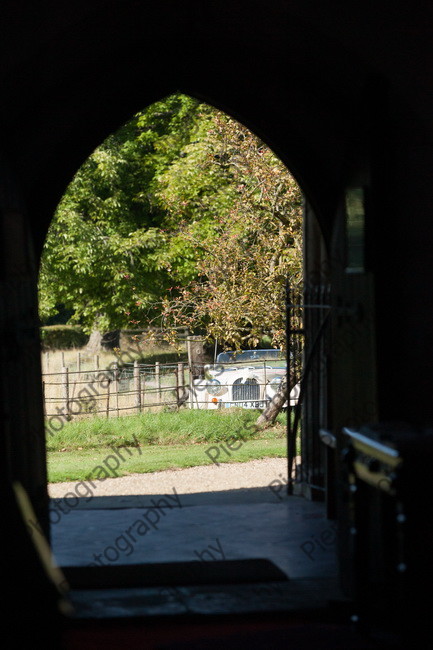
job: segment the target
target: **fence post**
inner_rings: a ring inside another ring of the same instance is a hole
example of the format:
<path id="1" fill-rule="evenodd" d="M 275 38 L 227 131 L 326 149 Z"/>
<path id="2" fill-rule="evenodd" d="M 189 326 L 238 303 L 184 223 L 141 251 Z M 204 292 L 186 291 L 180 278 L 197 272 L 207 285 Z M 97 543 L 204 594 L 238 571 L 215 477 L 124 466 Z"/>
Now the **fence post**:
<path id="1" fill-rule="evenodd" d="M 46 381 L 42 380 L 42 390 L 43 406 L 43 410 L 44 418 L 48 417 L 47 416 L 46 399 L 45 382 Z"/>
<path id="2" fill-rule="evenodd" d="M 69 407 L 69 371 L 67 367 L 63 366 L 62 369 L 62 389 L 63 405 L 63 409 L 65 414 L 65 418 L 69 421 L 71 419 Z"/>
<path id="3" fill-rule="evenodd" d="M 161 401 L 161 387 L 160 368 L 160 364 L 159 362 L 155 362 L 155 378 L 157 390 L 157 399 L 159 405 Z"/>
<path id="4" fill-rule="evenodd" d="M 200 379 L 204 378 L 204 367 L 205 363 L 204 350 L 204 339 L 200 336 L 188 336 L 187 340 L 188 362 L 190 370 L 194 379 L 196 378 Z"/>
<path id="5" fill-rule="evenodd" d="M 185 381 L 184 362 L 179 362 L 177 371 L 178 379 L 177 381 L 178 385 L 178 393 L 177 397 L 178 407 L 184 403 L 185 399 L 184 400 L 185 394 Z"/>
<path id="6" fill-rule="evenodd" d="M 106 412 L 106 417 L 109 418 L 110 408 L 110 394 L 111 378 L 109 378 L 107 382 L 107 393 Z"/>
<path id="7" fill-rule="evenodd" d="M 79 352 L 77 352 L 77 372 L 80 373 L 81 371 L 81 353 Z"/>
<path id="8" fill-rule="evenodd" d="M 175 370 L 175 376 L 176 396 L 176 401 L 177 409 L 179 409 L 180 405 L 180 384 L 179 367 L 179 363 L 178 366 L 177 370 Z"/>
<path id="9" fill-rule="evenodd" d="M 137 359 L 134 362 L 134 381 L 135 403 L 136 409 L 138 413 L 141 413 L 142 408 L 141 407 L 141 397 L 140 374 L 140 370 Z"/>
<path id="10" fill-rule="evenodd" d="M 99 355 L 97 354 L 94 355 L 94 359 L 95 369 L 98 370 L 99 370 L 100 365 L 99 364 Z"/>
<path id="11" fill-rule="evenodd" d="M 61 353 L 61 365 L 63 369 L 65 366 L 65 354 L 63 350 Z"/>
<path id="12" fill-rule="evenodd" d="M 190 364 L 188 368 L 189 370 L 189 398 L 190 408 L 193 409 L 194 407 L 194 397 L 198 398 L 194 395 L 194 380 Z M 199 408 L 199 405 L 197 401 L 197 408 Z"/>
<path id="13" fill-rule="evenodd" d="M 113 382 L 113 387 L 115 394 L 115 401 L 117 417 L 119 417 L 119 392 L 118 363 L 114 361 L 113 366 L 113 373 L 114 377 Z"/>
<path id="14" fill-rule="evenodd" d="M 100 389 L 100 382 L 98 382 L 98 378 L 96 373 L 90 376 L 88 384 L 88 388 L 92 390 L 94 394 L 94 406 L 90 407 L 93 414 L 97 417 L 99 417 L 99 409 L 100 403 L 99 405 Z"/>
<path id="15" fill-rule="evenodd" d="M 140 385 L 142 393 L 142 407 L 145 408 L 146 401 L 145 397 L 146 385 L 146 380 L 145 371 L 144 371 L 140 378 Z"/>

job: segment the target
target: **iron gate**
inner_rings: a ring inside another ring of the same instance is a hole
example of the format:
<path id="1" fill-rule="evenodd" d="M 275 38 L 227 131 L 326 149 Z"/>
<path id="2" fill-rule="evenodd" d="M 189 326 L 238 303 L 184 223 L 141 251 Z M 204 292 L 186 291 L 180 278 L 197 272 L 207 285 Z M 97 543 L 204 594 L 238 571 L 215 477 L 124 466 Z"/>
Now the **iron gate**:
<path id="1" fill-rule="evenodd" d="M 328 365 L 330 306 L 330 285 L 322 284 L 287 289 L 286 310 L 288 376 L 291 387 L 299 383 L 300 391 L 298 402 L 288 417 L 287 431 L 288 439 L 288 485 L 289 493 L 300 493 L 313 499 L 323 499 L 325 491 L 325 463 L 324 450 L 319 438 L 319 429 L 327 429 L 329 416 L 328 407 Z"/>

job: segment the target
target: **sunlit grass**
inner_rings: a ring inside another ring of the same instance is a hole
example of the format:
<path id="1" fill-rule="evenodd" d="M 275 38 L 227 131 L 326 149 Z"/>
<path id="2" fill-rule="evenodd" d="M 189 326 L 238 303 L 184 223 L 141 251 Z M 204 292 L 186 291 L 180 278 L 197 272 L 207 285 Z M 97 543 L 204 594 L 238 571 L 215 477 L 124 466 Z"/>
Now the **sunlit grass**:
<path id="1" fill-rule="evenodd" d="M 48 451 L 77 450 L 120 445 L 138 442 L 143 445 L 174 445 L 228 440 L 232 439 L 269 438 L 284 437 L 286 429 L 286 414 L 280 414 L 274 426 L 261 432 L 256 432 L 254 425 L 260 412 L 255 410 L 233 408 L 221 411 L 194 410 L 186 409 L 176 412 L 145 413 L 119 418 L 89 418 L 66 423 L 59 432 L 47 435 L 47 447 Z"/>
<path id="2" fill-rule="evenodd" d="M 217 452 L 205 453 L 211 445 L 202 443 L 183 446 L 176 445 L 148 446 L 137 448 L 130 447 L 131 456 L 127 450 L 121 448 L 118 450 L 124 460 L 118 460 L 118 468 L 115 461 L 116 457 L 112 449 L 106 448 L 66 452 L 48 452 L 48 472 L 49 482 L 74 481 L 85 480 L 88 476 L 95 477 L 95 467 L 112 467 L 113 471 L 107 470 L 111 476 L 124 476 L 134 473 L 146 473 L 178 468 L 185 468 L 212 464 L 212 457 L 217 457 Z M 281 438 L 276 439 L 248 440 L 238 448 L 232 451 L 230 457 L 225 453 L 221 452 L 218 457 L 218 462 L 224 463 L 231 462 L 245 462 L 256 459 L 286 456 L 286 441 Z M 107 465 L 103 464 L 107 459 Z"/>
<path id="3" fill-rule="evenodd" d="M 122 418 L 93 418 L 65 424 L 62 430 L 47 439 L 49 481 L 84 480 L 96 466 L 103 464 L 108 455 L 114 457 L 107 465 L 118 466 L 114 473 L 122 476 L 132 473 L 140 473 L 210 464 L 213 460 L 206 452 L 209 447 L 225 443 L 236 447 L 232 454 L 220 453 L 218 460 L 222 462 L 245 462 L 249 460 L 268 457 L 284 457 L 286 453 L 286 414 L 280 414 L 275 425 L 263 431 L 257 431 L 254 427 L 259 411 L 233 408 L 222 411 L 183 410 L 179 412 L 146 413 Z M 117 448 L 121 456 L 114 453 L 113 448 Z"/>

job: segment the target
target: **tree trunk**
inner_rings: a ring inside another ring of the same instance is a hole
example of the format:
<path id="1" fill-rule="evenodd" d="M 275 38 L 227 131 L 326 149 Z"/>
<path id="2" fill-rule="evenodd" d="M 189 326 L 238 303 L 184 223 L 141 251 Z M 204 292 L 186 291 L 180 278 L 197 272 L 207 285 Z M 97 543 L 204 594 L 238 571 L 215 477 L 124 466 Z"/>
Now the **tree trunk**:
<path id="1" fill-rule="evenodd" d="M 290 392 L 286 374 L 282 380 L 278 390 L 270 403 L 256 421 L 256 426 L 260 429 L 264 429 L 272 425 L 286 402 L 289 400 L 289 394 Z"/>
<path id="2" fill-rule="evenodd" d="M 86 349 L 89 353 L 95 354 L 101 351 L 102 347 L 102 333 L 97 330 L 93 330 L 90 335 L 89 340 L 87 344 Z"/>
<path id="3" fill-rule="evenodd" d="M 102 350 L 111 350 L 115 348 L 120 346 L 120 330 L 114 330 L 103 334 L 98 330 L 93 330 L 90 335 L 90 337 L 86 349 L 88 352 L 94 354 L 99 352 Z"/>

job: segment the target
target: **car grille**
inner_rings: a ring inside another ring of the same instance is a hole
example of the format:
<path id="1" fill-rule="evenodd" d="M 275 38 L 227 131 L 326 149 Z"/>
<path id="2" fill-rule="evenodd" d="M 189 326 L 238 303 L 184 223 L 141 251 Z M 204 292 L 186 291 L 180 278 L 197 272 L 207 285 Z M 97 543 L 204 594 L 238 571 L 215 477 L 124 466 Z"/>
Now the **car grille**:
<path id="1" fill-rule="evenodd" d="M 260 387 L 256 379 L 252 378 L 246 379 L 243 383 L 241 378 L 234 381 L 232 390 L 233 400 L 234 401 L 260 400 Z"/>

